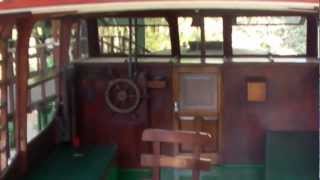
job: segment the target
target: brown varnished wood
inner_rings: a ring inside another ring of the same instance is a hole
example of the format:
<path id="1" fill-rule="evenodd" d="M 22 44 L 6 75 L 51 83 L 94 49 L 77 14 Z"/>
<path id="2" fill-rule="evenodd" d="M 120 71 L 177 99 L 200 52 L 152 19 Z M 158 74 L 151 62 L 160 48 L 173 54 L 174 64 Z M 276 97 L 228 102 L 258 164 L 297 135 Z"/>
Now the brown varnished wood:
<path id="1" fill-rule="evenodd" d="M 201 146 L 207 144 L 214 143 L 212 138 L 210 134 L 204 132 L 198 133 L 194 131 L 181 131 L 175 130 L 177 131 L 171 131 L 160 129 L 148 129 L 143 132 L 142 139 L 144 141 L 151 142 L 153 141 L 165 143 L 164 142 L 170 143 L 183 144 L 187 144 L 195 146 Z"/>
<path id="2" fill-rule="evenodd" d="M 199 169 L 204 170 L 209 170 L 211 166 L 211 162 L 210 159 L 201 158 L 200 160 L 195 160 L 193 157 L 189 156 L 173 156 L 161 155 L 159 158 L 154 155 L 148 154 L 143 154 L 141 157 L 141 162 L 143 166 L 152 168 L 156 166 L 157 167 L 177 168 L 178 169 L 191 169 L 195 166 L 198 166 Z"/>
<path id="3" fill-rule="evenodd" d="M 152 157 L 151 161 L 151 165 L 148 167 L 153 167 L 153 172 L 152 179 L 155 180 L 160 180 L 160 170 L 161 158 L 160 153 L 161 155 L 161 149 L 160 142 L 154 142 L 153 145 L 154 155 Z M 141 162 L 143 166 L 145 165 L 144 163 L 148 164 L 149 160 L 147 156 L 142 155 L 142 157 Z M 154 166 L 153 163 L 158 164 L 157 166 Z"/>
<path id="4" fill-rule="evenodd" d="M 118 63 L 94 64 L 76 64 L 77 90 L 77 99 L 76 106 L 78 114 L 77 119 L 81 141 L 83 145 L 98 144 L 118 144 L 118 157 L 119 167 L 124 168 L 140 168 L 140 153 L 148 152 L 151 148 L 147 143 L 143 143 L 141 139 L 143 130 L 147 128 L 153 128 L 173 129 L 171 116 L 173 111 L 170 107 L 172 104 L 171 77 L 172 65 L 165 63 L 154 63 L 138 64 L 138 71 L 144 72 L 147 80 L 163 79 L 167 84 L 164 88 L 156 89 L 141 86 L 141 90 L 145 91 L 144 87 L 148 93 L 144 94 L 139 106 L 134 113 L 121 115 L 110 111 L 104 100 L 105 92 L 108 83 L 112 78 L 127 77 L 127 64 Z M 172 145 L 165 144 L 160 147 L 163 152 L 170 154 L 172 153 Z M 146 84 L 145 80 L 139 80 L 139 86 Z"/>
<path id="5" fill-rule="evenodd" d="M 69 57 L 69 52 L 71 33 L 71 29 L 74 22 L 74 20 L 70 18 L 63 18 L 60 22 L 60 38 L 59 57 L 57 63 L 57 73 L 62 72 L 64 67 L 68 64 L 70 60 Z M 58 86 L 59 90 L 58 92 L 59 102 L 63 102 L 62 94 L 63 94 L 65 90 L 64 88 L 62 76 L 61 75 L 58 79 Z"/>
<path id="6" fill-rule="evenodd" d="M 219 138 L 220 129 L 219 122 L 221 121 L 220 117 L 221 111 L 221 71 L 219 66 L 201 65 L 179 65 L 174 67 L 173 76 L 173 84 L 174 102 L 179 102 L 180 96 L 180 77 L 184 74 L 200 73 L 205 74 L 218 76 L 218 85 L 217 89 L 218 99 L 217 106 L 218 104 L 217 110 L 210 110 L 210 111 L 198 109 L 179 110 L 178 112 L 174 112 L 173 118 L 176 125 L 176 129 L 185 130 L 190 130 L 198 132 L 202 131 L 210 133 L 214 137 L 215 143 L 205 147 L 201 148 L 200 152 L 218 152 L 218 148 L 220 143 Z M 192 152 L 192 146 L 188 145 L 183 145 L 175 149 L 176 153 L 185 152 Z M 204 116 L 216 118 L 218 120 L 211 121 L 203 120 Z M 193 117 L 193 120 L 184 120 L 180 117 L 185 116 Z"/>
<path id="7" fill-rule="evenodd" d="M 221 152 L 221 163 L 237 164 L 241 163 L 245 164 L 264 163 L 265 158 L 264 153 L 266 131 L 318 131 L 318 112 L 319 69 L 318 64 L 294 64 L 282 63 L 277 64 L 269 63 L 265 64 L 251 63 L 242 64 L 240 63 L 223 64 L 224 90 L 224 103 L 222 135 L 223 148 Z M 267 100 L 262 103 L 247 102 L 246 91 L 246 79 L 249 77 L 264 77 L 268 83 L 267 96 Z"/>
<path id="8" fill-rule="evenodd" d="M 209 170 L 212 161 L 208 159 L 206 160 L 200 158 L 201 146 L 212 143 L 213 140 L 209 134 L 200 132 L 190 131 L 177 131 L 158 129 L 147 129 L 143 131 L 142 140 L 148 142 L 153 142 L 153 155 L 147 154 L 141 154 L 141 162 L 142 166 L 151 167 L 153 168 L 153 180 L 160 180 L 160 167 L 174 168 L 187 169 L 192 169 L 192 174 L 193 180 L 199 180 L 200 176 L 200 170 Z M 160 143 L 186 144 L 191 144 L 193 148 L 193 154 L 190 156 L 181 157 L 175 156 L 160 155 Z"/>
<path id="9" fill-rule="evenodd" d="M 32 30 L 34 23 L 34 21 L 30 19 L 19 19 L 17 26 L 18 35 L 17 46 L 17 67 L 16 65 L 17 71 L 17 99 L 15 117 L 15 126 L 16 146 L 18 154 L 19 166 L 20 171 L 22 174 L 26 173 L 28 168 L 27 165 L 27 116 L 28 94 L 28 86 L 27 81 L 28 83 L 29 66 L 28 62 L 29 56 L 28 52 L 29 48 L 29 40 Z"/>
<path id="10" fill-rule="evenodd" d="M 264 156 L 265 132 L 269 130 L 283 130 L 302 131 L 317 130 L 318 125 L 317 120 L 317 111 L 318 67 L 313 60 L 306 59 L 308 64 L 278 63 L 226 63 L 219 66 L 221 73 L 221 104 L 219 122 L 211 125 L 220 128 L 219 132 L 213 134 L 213 139 L 218 138 L 219 145 L 218 149 L 220 163 L 264 163 Z M 79 94 L 77 104 L 79 114 L 78 119 L 81 140 L 85 145 L 98 143 L 103 144 L 114 143 L 119 144 L 119 167 L 139 167 L 140 162 L 136 160 L 138 154 L 149 152 L 149 148 L 140 148 L 141 135 L 140 131 L 147 127 L 138 123 L 146 121 L 150 122 L 149 128 L 178 129 L 179 125 L 173 118 L 173 85 L 172 75 L 175 65 L 163 63 L 142 63 L 138 65 L 140 71 L 146 72 L 148 79 L 158 76 L 164 76 L 167 82 L 167 87 L 160 89 L 148 89 L 148 116 L 144 115 L 143 108 L 137 110 L 138 120 L 131 120 L 131 116 L 115 116 L 109 112 L 103 100 L 105 87 L 103 83 L 107 83 L 109 77 L 107 67 L 111 68 L 114 75 L 124 74 L 128 71 L 126 64 L 101 63 L 85 63 L 76 65 L 78 81 L 77 86 Z M 246 78 L 264 76 L 268 82 L 268 100 L 264 103 L 247 103 L 246 96 Z M 173 155 L 175 151 L 174 145 L 161 145 L 161 151 Z M 86 93 L 89 89 L 94 97 L 87 101 Z M 211 129 L 206 123 L 202 126 Z M 207 151 L 205 146 L 204 151 Z"/>

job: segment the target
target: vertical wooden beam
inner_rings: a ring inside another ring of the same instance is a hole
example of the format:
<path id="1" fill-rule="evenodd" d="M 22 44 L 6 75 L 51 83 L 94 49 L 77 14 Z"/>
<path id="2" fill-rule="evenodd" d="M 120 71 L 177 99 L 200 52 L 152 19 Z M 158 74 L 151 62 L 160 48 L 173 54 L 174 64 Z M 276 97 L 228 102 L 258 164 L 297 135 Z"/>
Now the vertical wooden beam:
<path id="1" fill-rule="evenodd" d="M 29 64 L 28 62 L 29 56 L 28 52 L 29 48 L 29 41 L 31 34 L 33 28 L 34 22 L 31 18 L 25 18 L 23 19 L 19 19 L 17 23 L 18 36 L 17 45 L 17 49 L 16 53 L 17 61 L 16 69 L 17 73 L 17 87 L 16 94 L 17 99 L 15 115 L 15 124 L 16 146 L 18 154 L 19 169 L 22 174 L 26 173 L 28 167 L 27 166 L 27 114 L 28 92 L 28 86 Z"/>
<path id="2" fill-rule="evenodd" d="M 63 113 L 65 117 L 65 118 L 69 118 L 68 104 L 67 97 L 67 91 L 65 82 L 64 78 L 66 77 L 65 74 L 66 66 L 70 61 L 69 54 L 71 38 L 72 27 L 74 23 L 74 19 L 70 18 L 62 18 L 60 22 L 60 38 L 59 57 L 57 62 L 57 66 L 56 70 L 57 70 L 59 74 L 58 79 L 58 93 L 57 91 L 58 98 L 59 108 L 63 107 Z M 59 140 L 61 139 L 56 139 L 57 142 L 61 141 Z"/>
<path id="3" fill-rule="evenodd" d="M 317 16 L 313 16 L 311 15 L 307 17 L 307 41 L 306 52 L 308 57 L 315 57 L 315 59 L 318 55 L 318 31 L 317 26 L 318 21 Z"/>
<path id="4" fill-rule="evenodd" d="M 224 57 L 228 57 L 226 58 L 232 57 L 233 54 L 232 49 L 232 24 L 233 16 L 228 15 L 223 17 L 223 38 L 224 44 L 223 42 Z"/>
<path id="5" fill-rule="evenodd" d="M 39 71 L 40 69 L 40 73 L 43 77 L 46 73 L 47 75 L 47 62 L 46 47 L 47 49 L 46 45 L 40 47 L 36 50 L 38 51 L 40 48 L 40 53 L 39 58 L 40 64 Z M 43 101 L 46 97 L 46 94 L 45 83 L 41 83 L 41 97 Z M 32 103 L 31 100 L 30 103 Z M 30 91 L 31 93 L 31 88 Z M 39 130 L 41 130 L 40 128 Z"/>
<path id="6" fill-rule="evenodd" d="M 200 21 L 200 28 L 201 42 L 200 49 L 201 47 L 200 51 L 201 49 L 201 63 L 204 64 L 205 64 L 206 52 L 206 42 L 205 42 L 206 40 L 205 39 L 204 18 L 203 16 L 199 16 L 198 20 Z"/>
<path id="7" fill-rule="evenodd" d="M 80 51 L 81 47 L 80 49 L 81 43 L 81 36 L 80 38 L 81 34 L 80 35 L 81 28 L 81 24 L 79 20 L 77 20 L 74 25 L 76 29 L 76 46 L 74 52 L 75 50 L 75 56 L 74 54 L 75 59 L 77 59 L 81 58 L 81 53 Z"/>
<path id="8" fill-rule="evenodd" d="M 90 57 L 98 57 L 100 54 L 99 37 L 98 30 L 98 26 L 97 19 L 95 18 L 89 18 L 91 19 L 87 19 L 88 38 L 89 58 Z"/>
<path id="9" fill-rule="evenodd" d="M 53 55 L 54 63 L 55 67 L 54 68 L 57 74 L 58 72 L 58 67 L 60 55 L 60 35 L 61 25 L 60 20 L 52 20 L 52 27 L 54 43 Z M 59 77 L 58 75 L 55 79 L 55 91 L 57 95 L 59 91 Z M 56 141 L 57 142 L 58 142 L 57 138 Z M 59 41 L 59 46 L 58 44 Z"/>
<path id="10" fill-rule="evenodd" d="M 160 153 L 161 149 L 160 142 L 153 142 L 153 146 L 154 156 L 157 161 L 156 163 L 155 161 L 155 166 L 153 168 L 153 173 L 152 180 L 159 180 L 161 179 L 160 174 L 160 155 L 161 151 Z"/>
<path id="11" fill-rule="evenodd" d="M 180 56 L 181 56 L 180 52 L 179 35 L 178 22 L 178 18 L 175 16 L 169 16 L 168 15 L 167 20 L 169 24 L 170 32 L 170 36 L 172 48 L 172 56 L 178 58 L 179 63 L 180 61 Z"/>
<path id="12" fill-rule="evenodd" d="M 59 72 L 58 81 L 58 102 L 63 102 L 63 97 L 64 91 L 65 91 L 63 78 L 62 73 L 65 66 L 66 65 L 68 64 L 70 60 L 69 57 L 69 51 L 70 47 L 71 37 L 72 26 L 74 22 L 73 19 L 67 18 L 65 18 L 61 20 L 60 27 L 60 38 L 59 57 L 57 63 L 57 71 Z"/>
<path id="13" fill-rule="evenodd" d="M 198 166 L 199 165 L 195 165 L 192 170 L 192 180 L 200 180 L 200 170 Z M 201 154 L 200 146 L 198 145 L 192 145 L 194 146 L 193 149 L 193 159 L 198 160 L 200 160 L 200 152 Z"/>

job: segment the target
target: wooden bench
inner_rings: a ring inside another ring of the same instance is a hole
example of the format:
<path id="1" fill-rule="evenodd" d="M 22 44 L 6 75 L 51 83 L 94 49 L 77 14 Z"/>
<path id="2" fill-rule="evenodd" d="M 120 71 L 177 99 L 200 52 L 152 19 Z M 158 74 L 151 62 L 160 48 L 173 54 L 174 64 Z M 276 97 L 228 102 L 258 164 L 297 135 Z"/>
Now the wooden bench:
<path id="1" fill-rule="evenodd" d="M 182 169 L 192 169 L 192 176 L 193 180 L 200 180 L 200 170 L 209 170 L 211 165 L 211 159 L 204 159 L 200 157 L 201 147 L 207 144 L 214 143 L 212 138 L 210 134 L 206 133 L 189 131 L 176 131 L 156 129 L 148 129 L 143 132 L 142 140 L 148 142 L 152 142 L 153 146 L 153 154 L 141 154 L 141 166 L 153 168 L 153 175 L 152 180 L 160 180 L 160 168 L 164 167 Z M 190 145 L 194 148 L 191 156 L 169 156 L 161 154 L 161 143 L 170 143 L 182 145 Z"/>
<path id="2" fill-rule="evenodd" d="M 116 171 L 116 155 L 117 147 L 114 145 L 94 145 L 86 147 L 82 147 L 80 150 L 76 150 L 68 145 L 59 145 L 49 156 L 46 160 L 42 161 L 38 166 L 30 170 L 27 176 L 22 179 L 31 180 L 91 180 L 114 179 Z"/>

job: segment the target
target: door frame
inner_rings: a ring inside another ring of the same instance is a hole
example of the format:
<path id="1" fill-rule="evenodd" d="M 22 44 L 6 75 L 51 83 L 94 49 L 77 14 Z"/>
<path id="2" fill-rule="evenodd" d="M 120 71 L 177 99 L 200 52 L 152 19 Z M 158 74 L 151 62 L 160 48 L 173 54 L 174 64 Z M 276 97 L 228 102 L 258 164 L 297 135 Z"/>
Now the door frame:
<path id="1" fill-rule="evenodd" d="M 172 88 L 173 96 L 172 100 L 173 110 L 172 112 L 173 126 L 175 130 L 179 130 L 180 126 L 178 116 L 180 115 L 189 116 L 193 116 L 195 117 L 200 115 L 203 116 L 216 116 L 218 119 L 218 131 L 217 135 L 218 145 L 217 152 L 212 154 L 218 154 L 222 152 L 223 145 L 222 141 L 223 119 L 223 84 L 222 67 L 221 65 L 213 64 L 179 64 L 173 66 L 172 75 Z M 179 82 L 179 73 L 211 73 L 218 74 L 218 101 L 217 105 L 218 105 L 217 112 L 204 112 L 206 111 L 200 112 L 184 112 L 182 113 L 176 112 L 176 107 L 175 103 L 178 102 L 179 98 L 180 83 Z M 180 154 L 179 146 L 174 146 L 174 154 Z"/>

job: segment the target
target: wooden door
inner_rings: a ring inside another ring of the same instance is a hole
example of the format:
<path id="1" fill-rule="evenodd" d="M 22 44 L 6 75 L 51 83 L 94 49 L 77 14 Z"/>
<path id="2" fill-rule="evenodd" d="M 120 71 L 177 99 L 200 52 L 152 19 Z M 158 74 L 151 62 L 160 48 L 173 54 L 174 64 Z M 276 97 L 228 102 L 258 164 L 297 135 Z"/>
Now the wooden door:
<path id="1" fill-rule="evenodd" d="M 175 122 L 177 129 L 182 130 L 202 131 L 210 133 L 213 137 L 215 142 L 214 144 L 203 147 L 202 152 L 217 152 L 218 150 L 220 111 L 220 102 L 221 74 L 218 67 L 205 65 L 192 65 L 187 66 L 181 66 L 175 67 L 173 76 L 174 102 L 175 109 L 174 113 Z M 188 146 L 181 146 L 179 151 L 183 153 L 192 151 L 192 147 Z"/>

